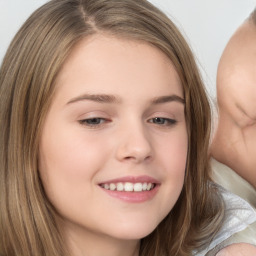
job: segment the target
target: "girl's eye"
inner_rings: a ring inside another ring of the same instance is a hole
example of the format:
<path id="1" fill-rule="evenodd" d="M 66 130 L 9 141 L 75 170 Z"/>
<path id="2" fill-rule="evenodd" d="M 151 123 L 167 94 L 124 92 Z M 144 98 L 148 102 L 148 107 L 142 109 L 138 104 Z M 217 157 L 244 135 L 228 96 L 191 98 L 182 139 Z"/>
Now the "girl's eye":
<path id="1" fill-rule="evenodd" d="M 100 118 L 96 117 L 95 118 L 91 118 L 80 120 L 79 121 L 80 124 L 83 125 L 92 127 L 96 127 L 102 125 L 102 124 L 107 122 L 108 121 L 104 118 Z"/>
<path id="2" fill-rule="evenodd" d="M 148 121 L 151 123 L 153 123 L 158 125 L 169 126 L 176 124 L 177 121 L 173 119 L 168 118 L 156 117 L 151 119 Z"/>

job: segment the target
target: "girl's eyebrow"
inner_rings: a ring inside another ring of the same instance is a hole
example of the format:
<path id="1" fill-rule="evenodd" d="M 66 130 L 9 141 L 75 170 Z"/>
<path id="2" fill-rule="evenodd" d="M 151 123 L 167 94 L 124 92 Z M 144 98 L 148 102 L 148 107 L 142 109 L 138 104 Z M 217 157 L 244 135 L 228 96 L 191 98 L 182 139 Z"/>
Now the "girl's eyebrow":
<path id="1" fill-rule="evenodd" d="M 163 96 L 157 97 L 152 100 L 152 104 L 160 104 L 170 102 L 179 102 L 183 104 L 185 104 L 185 100 L 181 97 L 177 95 L 173 94 L 174 95 Z"/>
<path id="2" fill-rule="evenodd" d="M 87 100 L 96 102 L 101 103 L 120 103 L 121 101 L 121 99 L 116 96 L 107 94 L 85 94 L 78 96 L 70 100 L 67 104 L 69 104 L 81 101 Z"/>
<path id="3" fill-rule="evenodd" d="M 118 96 L 107 94 L 84 94 L 73 98 L 67 102 L 67 105 L 73 103 L 75 103 L 81 101 L 87 100 L 100 103 L 121 103 L 121 98 L 118 97 Z M 181 97 L 177 95 L 173 94 L 172 95 L 168 95 L 164 96 L 156 97 L 151 100 L 151 104 L 155 105 L 157 104 L 161 104 L 169 102 L 178 102 L 184 104 L 185 104 L 185 100 Z"/>

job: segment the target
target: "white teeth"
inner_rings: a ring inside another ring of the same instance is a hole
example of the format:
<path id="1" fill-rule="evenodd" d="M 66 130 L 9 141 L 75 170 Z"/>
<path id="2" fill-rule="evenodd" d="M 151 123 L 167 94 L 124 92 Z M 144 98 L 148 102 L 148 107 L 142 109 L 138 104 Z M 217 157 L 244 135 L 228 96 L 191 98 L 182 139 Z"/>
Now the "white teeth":
<path id="1" fill-rule="evenodd" d="M 142 183 L 135 183 L 134 186 L 134 191 L 138 192 L 142 191 L 142 185 L 143 187 Z"/>
<path id="2" fill-rule="evenodd" d="M 121 183 L 123 182 L 119 182 L 117 183 L 103 184 L 100 186 L 107 190 L 115 191 L 115 190 L 119 191 L 132 192 L 134 191 L 135 192 L 149 191 L 154 188 L 154 184 L 150 183 L 145 183 L 147 182 L 141 183 L 133 183 L 129 182 Z"/>
<path id="3" fill-rule="evenodd" d="M 147 189 L 147 183 L 143 183 L 142 188 L 143 191 L 146 191 Z"/>
<path id="4" fill-rule="evenodd" d="M 112 183 L 110 185 L 110 190 L 115 190 L 116 189 L 116 185 Z"/>
<path id="5" fill-rule="evenodd" d="M 107 189 L 111 188 L 110 187 L 109 184 L 104 184 L 104 188 Z"/>
<path id="6" fill-rule="evenodd" d="M 127 192 L 129 192 L 133 191 L 133 184 L 129 182 L 126 182 L 124 186 L 124 190 Z"/>
<path id="7" fill-rule="evenodd" d="M 117 183 L 116 189 L 118 190 L 116 191 L 123 191 L 124 187 L 123 183 Z"/>

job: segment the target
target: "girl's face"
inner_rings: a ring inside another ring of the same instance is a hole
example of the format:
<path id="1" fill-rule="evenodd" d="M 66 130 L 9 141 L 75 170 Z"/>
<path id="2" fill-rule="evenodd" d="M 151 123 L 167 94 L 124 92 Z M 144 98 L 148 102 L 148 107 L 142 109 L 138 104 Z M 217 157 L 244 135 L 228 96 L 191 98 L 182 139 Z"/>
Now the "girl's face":
<path id="1" fill-rule="evenodd" d="M 152 232 L 156 227 L 171 210 L 178 199 L 183 186 L 188 144 L 184 107 L 183 90 L 180 80 L 170 60 L 159 50 L 149 44 L 98 35 L 80 42 L 66 61 L 58 77 L 55 97 L 45 121 L 40 142 L 39 170 L 47 196 L 63 220 L 63 228 L 67 234 L 84 234 L 86 238 L 95 237 L 128 240 L 138 240 Z"/>

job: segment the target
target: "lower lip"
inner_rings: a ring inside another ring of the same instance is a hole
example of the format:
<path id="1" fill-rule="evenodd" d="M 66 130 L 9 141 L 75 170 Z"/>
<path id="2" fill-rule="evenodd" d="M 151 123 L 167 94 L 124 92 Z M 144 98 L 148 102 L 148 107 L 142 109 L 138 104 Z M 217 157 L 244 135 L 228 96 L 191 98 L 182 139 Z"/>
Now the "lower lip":
<path id="1" fill-rule="evenodd" d="M 113 190 L 107 190 L 103 188 L 100 188 L 110 196 L 121 200 L 126 202 L 133 203 L 140 203 L 148 201 L 152 199 L 156 194 L 157 193 L 160 186 L 161 185 L 156 185 L 153 189 L 149 191 L 135 192 L 115 191 L 117 190 L 111 191 Z"/>

